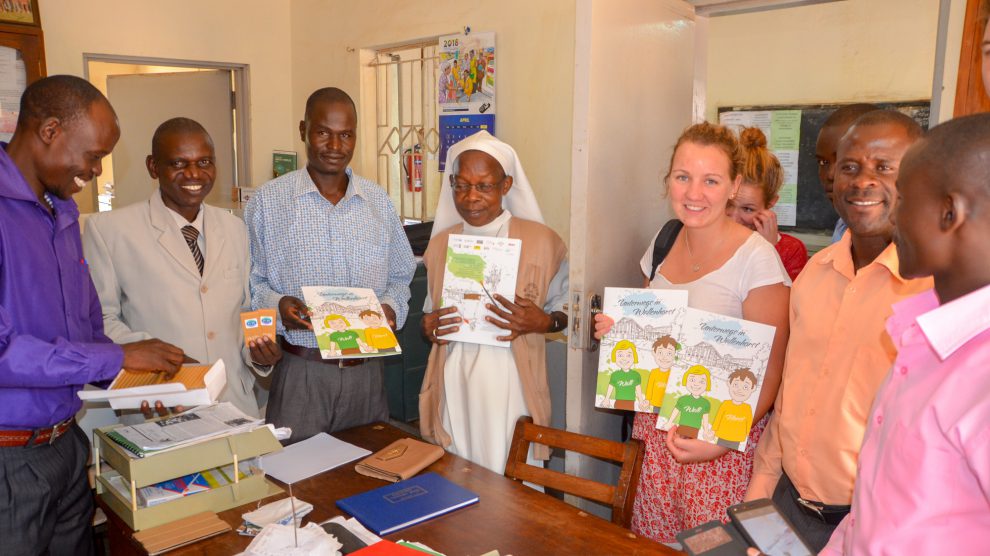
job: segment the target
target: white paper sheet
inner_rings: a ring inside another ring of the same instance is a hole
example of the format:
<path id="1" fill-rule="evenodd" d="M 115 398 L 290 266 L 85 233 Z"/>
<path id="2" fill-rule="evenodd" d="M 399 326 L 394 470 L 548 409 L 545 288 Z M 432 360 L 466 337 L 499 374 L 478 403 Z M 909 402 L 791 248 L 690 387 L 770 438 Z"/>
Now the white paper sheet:
<path id="1" fill-rule="evenodd" d="M 292 484 L 371 454 L 370 451 L 337 439 L 325 433 L 320 433 L 310 438 L 286 447 L 282 451 L 262 457 L 262 466 L 266 474 L 287 484 Z"/>

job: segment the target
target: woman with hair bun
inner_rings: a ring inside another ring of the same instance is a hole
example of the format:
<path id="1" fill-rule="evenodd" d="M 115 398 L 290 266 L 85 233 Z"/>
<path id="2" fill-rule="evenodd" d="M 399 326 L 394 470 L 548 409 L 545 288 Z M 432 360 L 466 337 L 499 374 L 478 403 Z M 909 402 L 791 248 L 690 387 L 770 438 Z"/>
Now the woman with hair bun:
<path id="1" fill-rule="evenodd" d="M 807 263 L 808 258 L 807 249 L 798 238 L 778 232 L 776 213 L 771 210 L 779 198 L 779 192 L 783 182 L 783 169 L 777 157 L 768 150 L 766 137 L 759 128 L 751 127 L 742 129 L 739 139 L 743 154 L 742 181 L 735 197 L 728 202 L 727 214 L 738 223 L 757 232 L 775 247 L 790 278 L 794 280 Z"/>
<path id="2" fill-rule="evenodd" d="M 632 436 L 644 442 L 644 459 L 633 511 L 632 531 L 661 542 L 673 543 L 677 533 L 712 520 L 725 520 L 727 507 L 743 500 L 752 471 L 753 453 L 777 393 L 788 335 L 788 309 L 790 280 L 774 248 L 757 233 L 740 225 L 726 214 L 727 203 L 737 195 L 742 179 L 743 154 L 735 135 L 723 126 L 700 122 L 684 131 L 675 145 L 668 172 L 664 179 L 672 210 L 684 225 L 651 281 L 653 241 L 640 261 L 644 278 L 643 287 L 687 290 L 690 307 L 775 326 L 776 334 L 746 451 L 739 452 L 678 433 L 677 427 L 668 432 L 656 429 L 656 414 L 636 413 Z M 603 336 L 615 323 L 601 313 L 595 317 L 596 336 Z"/>

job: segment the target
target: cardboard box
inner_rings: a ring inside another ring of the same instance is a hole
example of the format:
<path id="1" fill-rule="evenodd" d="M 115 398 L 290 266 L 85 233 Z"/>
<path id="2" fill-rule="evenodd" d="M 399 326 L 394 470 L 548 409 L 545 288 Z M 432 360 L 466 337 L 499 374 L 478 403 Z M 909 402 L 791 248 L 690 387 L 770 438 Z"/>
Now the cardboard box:
<path id="1" fill-rule="evenodd" d="M 78 397 L 84 401 L 107 401 L 114 410 L 131 409 L 139 409 L 142 401 L 160 401 L 167 407 L 179 406 L 194 407 L 214 403 L 227 384 L 225 366 L 221 359 L 209 367 L 188 365 L 183 365 L 179 373 L 169 382 L 158 382 L 162 375 L 154 373 L 138 373 L 125 370 L 121 371 L 107 390 L 85 390 L 78 392 Z"/>

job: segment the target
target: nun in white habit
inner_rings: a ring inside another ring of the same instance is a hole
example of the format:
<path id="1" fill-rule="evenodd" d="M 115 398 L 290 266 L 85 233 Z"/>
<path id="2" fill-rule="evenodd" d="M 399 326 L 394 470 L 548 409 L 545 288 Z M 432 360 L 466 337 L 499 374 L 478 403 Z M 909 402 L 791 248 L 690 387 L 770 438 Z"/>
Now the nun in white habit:
<path id="1" fill-rule="evenodd" d="M 424 437 L 499 474 L 503 472 L 514 426 L 519 416 L 530 415 L 537 424 L 549 425 L 550 405 L 545 362 L 545 333 L 565 330 L 568 319 L 563 310 L 568 288 L 566 248 L 557 234 L 543 224 L 543 218 L 532 189 L 513 148 L 483 130 L 452 146 L 448 151 L 446 169 L 431 240 L 424 258 L 428 275 L 428 290 L 422 323 L 423 333 L 433 344 L 420 399 L 421 430 Z M 502 308 L 490 303 L 494 310 L 489 320 L 506 331 L 511 348 L 444 340 L 444 336 L 456 330 L 461 322 L 456 307 L 435 308 L 442 284 L 447 238 L 451 233 L 495 237 L 519 237 L 523 245 L 515 300 L 495 296 Z M 538 449 L 533 452 L 540 459 L 546 459 L 548 452 Z"/>

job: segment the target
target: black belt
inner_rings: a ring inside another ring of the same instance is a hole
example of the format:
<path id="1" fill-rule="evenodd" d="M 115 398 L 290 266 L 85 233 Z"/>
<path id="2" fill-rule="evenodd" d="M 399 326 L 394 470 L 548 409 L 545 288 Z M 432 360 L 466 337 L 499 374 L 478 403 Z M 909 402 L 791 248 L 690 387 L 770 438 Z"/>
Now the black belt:
<path id="1" fill-rule="evenodd" d="M 806 514 L 811 517 L 829 525 L 837 526 L 842 520 L 850 512 L 851 506 L 847 505 L 830 505 L 819 502 L 806 499 L 802 497 L 786 474 L 782 474 L 780 481 L 786 481 L 787 491 L 795 501 L 798 507 Z"/>

